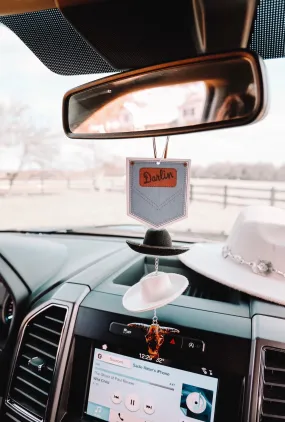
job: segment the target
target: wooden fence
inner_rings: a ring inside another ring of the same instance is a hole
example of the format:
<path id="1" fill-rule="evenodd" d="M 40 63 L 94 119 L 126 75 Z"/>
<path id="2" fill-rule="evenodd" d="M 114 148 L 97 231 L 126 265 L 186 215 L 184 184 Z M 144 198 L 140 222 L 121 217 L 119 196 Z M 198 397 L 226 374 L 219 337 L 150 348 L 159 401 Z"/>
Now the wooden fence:
<path id="1" fill-rule="evenodd" d="M 250 182 L 240 182 L 240 185 L 233 185 L 230 183 L 222 185 L 220 181 L 215 182 L 214 180 L 209 184 L 200 184 L 199 181 L 190 185 L 190 202 L 196 202 L 217 204 L 224 208 L 231 206 L 244 206 L 256 204 L 265 204 L 273 206 L 276 205 L 285 207 L 285 190 L 278 187 L 270 186 L 267 187 L 249 186 Z M 68 177 L 64 180 L 40 179 L 35 179 L 28 181 L 16 180 L 11 189 L 7 179 L 0 179 L 0 196 L 13 195 L 51 194 L 66 191 L 79 190 L 77 191 L 118 192 L 125 193 L 125 181 L 121 178 L 107 178 L 97 184 L 93 179 L 79 179 Z"/>
<path id="2" fill-rule="evenodd" d="M 259 203 L 268 204 L 272 206 L 282 203 L 285 203 L 285 190 L 274 188 L 276 187 L 265 188 L 241 186 L 221 185 L 204 185 L 196 184 L 198 185 L 190 184 L 190 201 L 220 204 L 223 208 L 227 208 L 229 206 L 245 206 Z"/>

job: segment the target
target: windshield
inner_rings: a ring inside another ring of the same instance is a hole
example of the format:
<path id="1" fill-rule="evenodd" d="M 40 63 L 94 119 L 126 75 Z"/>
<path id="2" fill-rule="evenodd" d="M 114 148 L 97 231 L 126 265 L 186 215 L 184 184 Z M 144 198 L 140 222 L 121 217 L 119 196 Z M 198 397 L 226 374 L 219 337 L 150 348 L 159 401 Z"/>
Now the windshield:
<path id="1" fill-rule="evenodd" d="M 0 229 L 72 228 L 101 226 L 120 225 L 116 230 L 122 233 L 138 222 L 126 215 L 125 157 L 153 157 L 152 139 L 104 140 L 70 140 L 63 134 L 61 118 L 62 97 L 68 89 L 106 75 L 62 76 L 50 72 L 8 28 L 0 25 L 0 55 L 1 59 L 0 74 L 0 117 L 1 121 L 0 144 Z M 261 122 L 240 128 L 220 130 L 175 136 L 170 139 L 168 158 L 191 158 L 191 183 L 189 217 L 170 226 L 177 234 L 198 233 L 210 239 L 215 239 L 218 233 L 227 235 L 242 206 L 257 204 L 285 206 L 284 112 L 285 84 L 285 58 L 266 61 L 270 98 L 269 114 Z M 157 142 L 162 151 L 165 140 Z M 142 228 L 131 229 L 142 234 Z M 198 110 L 190 110 L 195 114 Z"/>

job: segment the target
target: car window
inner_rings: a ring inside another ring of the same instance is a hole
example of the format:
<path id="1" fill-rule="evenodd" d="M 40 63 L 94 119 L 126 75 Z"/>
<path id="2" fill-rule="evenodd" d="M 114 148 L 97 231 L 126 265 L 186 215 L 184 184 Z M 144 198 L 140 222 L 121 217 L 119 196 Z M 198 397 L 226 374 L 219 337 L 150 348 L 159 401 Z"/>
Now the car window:
<path id="1" fill-rule="evenodd" d="M 47 69 L 20 40 L 17 36 L 4 26 L 0 26 L 0 55 L 1 59 L 0 74 L 0 117 L 1 121 L 0 144 L 0 229 L 21 228 L 30 229 L 40 227 L 44 228 L 135 224 L 136 222 L 127 216 L 125 198 L 125 156 L 139 157 L 153 157 L 152 139 L 114 140 L 70 140 L 63 134 L 61 119 L 61 104 L 64 93 L 70 88 L 106 75 L 60 76 Z M 171 226 L 178 232 L 189 233 L 204 233 L 209 238 L 215 234 L 228 232 L 242 206 L 256 204 L 267 204 L 285 207 L 284 112 L 285 84 L 285 59 L 266 60 L 270 97 L 270 108 L 265 120 L 242 128 L 219 130 L 171 137 L 169 147 L 169 157 L 180 158 L 188 157 L 192 160 L 190 201 L 189 218 Z M 164 139 L 158 139 L 158 146 L 163 149 Z M 188 113 L 196 113 L 191 109 Z"/>

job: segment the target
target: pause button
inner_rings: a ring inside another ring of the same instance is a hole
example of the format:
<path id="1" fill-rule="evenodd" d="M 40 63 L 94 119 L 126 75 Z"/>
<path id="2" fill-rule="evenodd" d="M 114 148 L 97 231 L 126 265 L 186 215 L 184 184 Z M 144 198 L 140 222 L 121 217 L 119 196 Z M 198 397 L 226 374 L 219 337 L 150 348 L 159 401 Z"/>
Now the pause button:
<path id="1" fill-rule="evenodd" d="M 140 402 L 139 397 L 135 394 L 130 394 L 126 397 L 125 401 L 125 405 L 128 410 L 132 412 L 135 412 L 139 410 L 140 406 Z"/>

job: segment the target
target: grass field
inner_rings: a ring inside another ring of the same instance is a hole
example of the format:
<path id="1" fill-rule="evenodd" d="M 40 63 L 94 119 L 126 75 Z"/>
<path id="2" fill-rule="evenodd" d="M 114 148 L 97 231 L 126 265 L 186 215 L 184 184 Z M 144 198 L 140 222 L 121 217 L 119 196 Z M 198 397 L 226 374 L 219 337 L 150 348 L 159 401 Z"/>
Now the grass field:
<path id="1" fill-rule="evenodd" d="M 126 215 L 126 199 L 123 191 L 93 191 L 91 181 L 84 181 L 72 182 L 70 190 L 64 181 L 46 181 L 43 187 L 37 180 L 29 183 L 17 182 L 9 194 L 3 195 L 3 191 L 7 191 L 7 186 L 1 186 L 2 192 L 0 199 L 0 229 L 13 228 L 58 227 L 87 226 L 111 224 L 137 224 L 136 221 Z M 228 206 L 223 209 L 223 197 L 215 196 L 217 203 L 201 202 L 196 196 L 190 205 L 188 218 L 170 226 L 175 230 L 201 232 L 228 233 L 232 225 L 241 209 L 241 204 Z M 221 189 L 227 183 L 229 191 L 234 186 L 245 187 L 244 191 L 240 191 L 243 195 L 247 196 L 246 205 L 253 204 L 264 204 L 269 205 L 269 191 L 272 186 L 285 192 L 285 183 L 229 181 L 206 180 L 192 181 L 193 184 L 207 186 L 212 185 L 212 189 L 202 198 L 210 200 L 214 198 L 211 195 L 212 191 L 223 193 Z M 256 197 L 260 196 L 260 191 L 247 191 L 249 187 L 256 189 L 268 189 L 268 192 L 261 192 L 265 200 L 257 200 Z M 275 202 L 277 206 L 285 206 L 285 202 Z M 279 195 L 285 198 L 285 193 Z"/>

